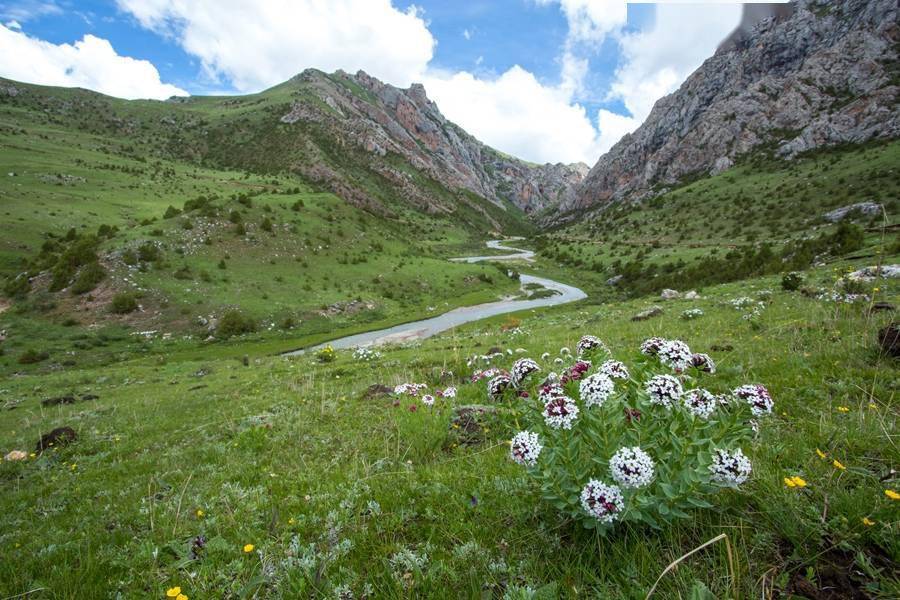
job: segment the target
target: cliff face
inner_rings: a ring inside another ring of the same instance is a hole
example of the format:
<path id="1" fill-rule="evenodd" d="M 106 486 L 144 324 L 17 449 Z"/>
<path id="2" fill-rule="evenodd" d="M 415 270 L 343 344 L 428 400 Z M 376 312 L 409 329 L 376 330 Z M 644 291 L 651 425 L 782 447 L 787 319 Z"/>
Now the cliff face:
<path id="1" fill-rule="evenodd" d="M 560 213 L 593 208 L 614 201 L 638 198 L 690 175 L 721 172 L 733 165 L 738 156 L 765 144 L 786 160 L 801 152 L 832 144 L 864 142 L 876 138 L 894 138 L 900 135 L 900 108 L 898 102 L 900 33 L 896 0 L 800 0 L 789 10 L 778 11 L 731 38 L 674 93 L 659 100 L 645 122 L 600 158 L 571 199 L 560 204 Z"/>
<path id="2" fill-rule="evenodd" d="M 402 89 L 386 84 L 362 72 L 352 75 L 340 72 L 330 75 L 314 70 L 308 70 L 283 85 L 298 85 L 303 93 L 280 119 L 284 124 L 315 123 L 343 146 L 354 146 L 368 153 L 368 166 L 399 186 L 407 196 L 418 196 L 415 186 L 387 157 L 397 154 L 411 165 L 448 188 L 467 190 L 502 206 L 508 201 L 528 213 L 574 199 L 574 190 L 589 170 L 587 165 L 544 164 L 534 165 L 505 155 L 483 144 L 443 116 L 435 103 L 428 99 L 424 87 L 418 84 Z"/>

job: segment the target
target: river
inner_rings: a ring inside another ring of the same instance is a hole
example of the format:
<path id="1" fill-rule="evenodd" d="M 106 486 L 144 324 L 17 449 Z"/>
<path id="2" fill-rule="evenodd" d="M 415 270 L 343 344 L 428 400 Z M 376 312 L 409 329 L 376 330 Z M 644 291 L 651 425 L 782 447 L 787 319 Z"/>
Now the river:
<path id="1" fill-rule="evenodd" d="M 406 323 L 383 329 L 343 337 L 309 348 L 288 352 L 287 355 L 299 354 L 329 345 L 336 349 L 344 349 L 363 346 L 372 346 L 393 343 L 402 343 L 426 338 L 467 323 L 502 314 L 524 310 L 564 304 L 577 301 L 587 297 L 583 291 L 575 287 L 549 279 L 525 274 L 520 274 L 520 281 L 523 291 L 528 284 L 536 284 L 558 293 L 551 296 L 528 300 L 504 300 L 456 308 L 437 316 L 422 320 Z M 487 242 L 488 248 L 512 252 L 506 255 L 464 257 L 451 259 L 452 261 L 472 263 L 486 261 L 521 260 L 531 262 L 534 255 L 532 251 L 504 246 L 505 240 L 492 240 Z"/>

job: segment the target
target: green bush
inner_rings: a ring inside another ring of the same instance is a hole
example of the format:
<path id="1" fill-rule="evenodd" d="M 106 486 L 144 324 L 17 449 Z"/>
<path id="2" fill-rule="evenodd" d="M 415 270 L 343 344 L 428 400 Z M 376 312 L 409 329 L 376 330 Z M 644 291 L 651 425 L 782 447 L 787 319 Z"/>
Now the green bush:
<path id="1" fill-rule="evenodd" d="M 161 252 L 158 246 L 152 242 L 148 241 L 140 245 L 138 249 L 138 258 L 143 262 L 157 262 L 161 257 Z"/>
<path id="2" fill-rule="evenodd" d="M 163 216 L 164 219 L 170 219 L 179 215 L 183 212 L 171 205 L 169 205 Z"/>
<path id="3" fill-rule="evenodd" d="M 12 298 L 22 298 L 27 295 L 31 288 L 30 282 L 27 273 L 22 273 L 14 277 L 7 279 L 4 285 L 3 291 L 6 296 Z"/>
<path id="4" fill-rule="evenodd" d="M 18 357 L 18 363 L 22 365 L 39 363 L 49 358 L 49 353 L 45 351 L 40 351 L 33 349 L 27 349 Z"/>
<path id="5" fill-rule="evenodd" d="M 217 337 L 228 338 L 236 335 L 240 335 L 256 331 L 256 324 L 253 319 L 238 310 L 234 309 L 226 312 L 220 319 L 216 332 Z"/>
<path id="6" fill-rule="evenodd" d="M 792 271 L 783 275 L 781 282 L 782 289 L 786 291 L 797 291 L 803 284 L 805 279 L 802 273 Z"/>
<path id="7" fill-rule="evenodd" d="M 71 292 L 76 295 L 84 294 L 95 289 L 99 284 L 105 278 L 107 274 L 105 270 L 98 262 L 92 262 L 82 268 L 77 278 L 71 288 Z"/>
<path id="8" fill-rule="evenodd" d="M 273 224 L 271 220 L 267 217 L 261 221 L 260 228 L 264 231 L 269 232 L 273 232 Z"/>
<path id="9" fill-rule="evenodd" d="M 111 313 L 120 314 L 127 314 L 133 312 L 138 309 L 138 304 L 136 296 L 130 293 L 122 292 L 113 296 L 110 306 Z"/>

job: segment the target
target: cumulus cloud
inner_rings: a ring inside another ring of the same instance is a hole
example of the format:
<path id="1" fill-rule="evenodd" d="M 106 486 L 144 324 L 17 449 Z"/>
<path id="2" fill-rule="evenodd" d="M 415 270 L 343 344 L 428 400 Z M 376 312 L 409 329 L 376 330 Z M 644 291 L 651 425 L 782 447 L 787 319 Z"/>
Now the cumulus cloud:
<path id="1" fill-rule="evenodd" d="M 596 132 L 584 108 L 572 102 L 570 94 L 562 88 L 544 85 L 531 73 L 515 65 L 495 79 L 478 78 L 470 72 L 432 73 L 423 78 L 426 89 L 447 117 L 489 145 L 514 155 L 537 162 L 573 162 L 597 159 Z"/>
<path id="2" fill-rule="evenodd" d="M 162 83 L 157 68 L 150 62 L 119 55 L 108 41 L 91 35 L 85 35 L 83 39 L 72 44 L 55 44 L 27 36 L 4 25 L 0 25 L 0 74 L 11 79 L 47 85 L 77 86 L 124 98 L 165 98 L 175 95 L 187 95 L 185 91 L 173 85 Z"/>
<path id="3" fill-rule="evenodd" d="M 394 8 L 389 0 L 273 0 L 254 2 L 242 0 L 118 0 L 119 7 L 134 16 L 142 26 L 177 40 L 185 51 L 199 58 L 208 74 L 214 77 L 224 76 L 240 92 L 254 91 L 283 81 L 308 67 L 314 67 L 327 71 L 342 69 L 352 72 L 361 69 L 380 79 L 405 87 L 418 79 L 432 57 L 435 41 L 415 6 L 405 11 Z"/>

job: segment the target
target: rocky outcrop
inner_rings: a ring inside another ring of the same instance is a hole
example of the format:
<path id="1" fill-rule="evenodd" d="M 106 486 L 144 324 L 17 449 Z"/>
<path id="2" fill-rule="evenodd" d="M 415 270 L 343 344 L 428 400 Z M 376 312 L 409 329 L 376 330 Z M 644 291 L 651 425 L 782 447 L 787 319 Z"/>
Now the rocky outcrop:
<path id="1" fill-rule="evenodd" d="M 720 172 L 731 167 L 739 156 L 763 147 L 787 159 L 821 146 L 863 142 L 876 138 L 894 138 L 900 135 L 900 108 L 898 104 L 900 30 L 896 0 L 798 0 L 790 10 L 778 11 L 731 38 L 672 94 L 659 100 L 642 126 L 625 137 L 594 165 L 572 200 L 561 204 L 562 213 L 597 207 L 613 201 L 642 198 L 689 176 Z"/>
<path id="2" fill-rule="evenodd" d="M 587 165 L 544 164 L 536 165 L 505 155 L 483 144 L 443 116 L 435 103 L 429 99 L 423 86 L 417 83 L 405 90 L 382 82 L 361 71 L 353 75 L 340 71 L 330 75 L 310 68 L 283 85 L 295 87 L 297 99 L 280 118 L 280 122 L 289 125 L 305 122 L 324 127 L 341 146 L 354 146 L 370 154 L 370 167 L 390 181 L 408 198 L 417 203 L 428 202 L 413 179 L 391 161 L 391 156 L 398 155 L 413 167 L 451 190 L 465 189 L 502 207 L 508 202 L 530 213 L 574 199 L 574 190 L 590 169 Z"/>

